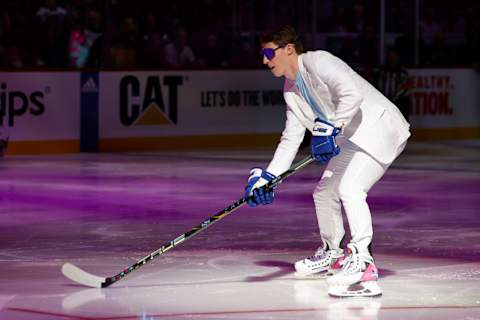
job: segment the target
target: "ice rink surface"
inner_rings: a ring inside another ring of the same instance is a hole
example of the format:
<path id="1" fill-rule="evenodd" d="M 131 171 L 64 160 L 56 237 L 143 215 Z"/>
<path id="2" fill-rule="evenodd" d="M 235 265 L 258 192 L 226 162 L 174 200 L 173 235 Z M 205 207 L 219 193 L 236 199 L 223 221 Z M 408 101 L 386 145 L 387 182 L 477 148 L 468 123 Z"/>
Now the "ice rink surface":
<path id="1" fill-rule="evenodd" d="M 60 268 L 67 261 L 97 275 L 112 276 L 240 198 L 250 168 L 257 165 L 266 166 L 274 150 L 165 152 L 155 153 L 58 155 L 54 156 L 11 156 L 0 160 L 0 319 L 336 319 L 368 320 L 381 319 L 480 319 L 480 141 L 453 142 L 410 143 L 406 150 L 369 194 L 375 230 L 373 250 L 381 275 L 382 298 L 334 298 L 327 296 L 327 286 L 325 280 L 296 280 L 293 275 L 293 262 L 313 253 L 320 242 L 311 194 L 324 167 L 313 164 L 300 171 L 279 186 L 274 205 L 252 208 L 245 206 L 196 236 L 106 289 L 84 288 L 61 275 Z"/>

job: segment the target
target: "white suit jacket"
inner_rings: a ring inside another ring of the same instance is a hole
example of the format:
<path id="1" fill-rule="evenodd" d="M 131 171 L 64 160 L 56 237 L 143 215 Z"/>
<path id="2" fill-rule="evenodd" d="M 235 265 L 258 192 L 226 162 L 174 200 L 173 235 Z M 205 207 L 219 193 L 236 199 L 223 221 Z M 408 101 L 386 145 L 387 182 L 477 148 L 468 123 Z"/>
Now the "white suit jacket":
<path id="1" fill-rule="evenodd" d="M 378 161 L 384 164 L 389 164 L 398 156 L 410 134 L 409 125 L 397 107 L 368 82 L 347 65 L 344 61 L 325 51 L 320 50 L 299 55 L 299 70 L 309 92 L 328 120 L 337 127 L 343 127 L 342 133 L 345 137 L 365 151 Z M 294 81 L 286 79 L 284 86 L 284 96 L 287 106 L 285 128 L 281 136 L 281 140 L 269 165 L 266 170 L 278 176 L 291 166 L 305 133 L 306 128 L 311 131 L 317 116 L 302 96 Z"/>

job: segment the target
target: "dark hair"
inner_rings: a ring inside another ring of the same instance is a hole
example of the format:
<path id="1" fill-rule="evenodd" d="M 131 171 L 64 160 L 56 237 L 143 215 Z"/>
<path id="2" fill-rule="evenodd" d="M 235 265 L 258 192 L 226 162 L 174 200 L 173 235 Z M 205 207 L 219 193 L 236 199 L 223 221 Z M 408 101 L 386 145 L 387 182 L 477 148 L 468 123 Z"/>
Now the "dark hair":
<path id="1" fill-rule="evenodd" d="M 295 48 L 296 54 L 300 54 L 304 52 L 303 44 L 302 44 L 296 31 L 292 26 L 286 25 L 277 30 L 265 32 L 260 37 L 260 42 L 263 43 L 272 42 L 278 45 L 283 46 L 289 44 L 293 44 Z"/>

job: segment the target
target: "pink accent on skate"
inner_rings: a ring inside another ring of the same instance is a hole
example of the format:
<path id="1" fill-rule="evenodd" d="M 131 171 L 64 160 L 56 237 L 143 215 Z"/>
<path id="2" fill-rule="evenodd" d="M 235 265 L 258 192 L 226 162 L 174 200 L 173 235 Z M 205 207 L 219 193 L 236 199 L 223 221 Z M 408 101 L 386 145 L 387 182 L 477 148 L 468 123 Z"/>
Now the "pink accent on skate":
<path id="1" fill-rule="evenodd" d="M 378 270 L 374 264 L 369 264 L 369 265 L 365 271 L 364 272 L 360 280 L 361 281 L 374 281 L 378 280 Z"/>
<path id="2" fill-rule="evenodd" d="M 346 256 L 341 256 L 343 257 L 338 258 L 335 262 L 331 264 L 330 269 L 337 270 L 337 269 L 341 269 Z"/>

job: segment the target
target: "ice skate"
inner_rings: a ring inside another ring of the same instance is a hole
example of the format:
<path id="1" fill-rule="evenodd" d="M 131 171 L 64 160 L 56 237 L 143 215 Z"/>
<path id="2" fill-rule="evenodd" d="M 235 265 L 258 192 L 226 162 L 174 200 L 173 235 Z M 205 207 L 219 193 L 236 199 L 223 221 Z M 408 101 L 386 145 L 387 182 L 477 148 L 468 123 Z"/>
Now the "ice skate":
<path id="1" fill-rule="evenodd" d="M 324 244 L 324 245 L 318 248 L 314 255 L 299 261 L 295 262 L 295 278 L 300 279 L 309 279 L 324 278 L 328 276 L 333 274 L 338 269 L 338 260 L 343 258 L 343 249 L 329 249 L 328 245 Z"/>
<path id="2" fill-rule="evenodd" d="M 346 250 L 346 256 L 343 261 L 343 265 L 341 270 L 327 279 L 329 286 L 328 292 L 330 296 L 339 297 L 369 297 L 380 296 L 382 293 L 380 288 L 377 283 L 378 277 L 378 270 L 374 263 L 372 256 L 368 253 L 359 253 L 355 245 L 349 244 Z"/>

